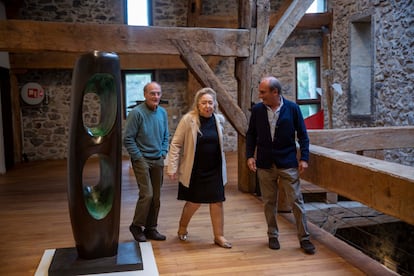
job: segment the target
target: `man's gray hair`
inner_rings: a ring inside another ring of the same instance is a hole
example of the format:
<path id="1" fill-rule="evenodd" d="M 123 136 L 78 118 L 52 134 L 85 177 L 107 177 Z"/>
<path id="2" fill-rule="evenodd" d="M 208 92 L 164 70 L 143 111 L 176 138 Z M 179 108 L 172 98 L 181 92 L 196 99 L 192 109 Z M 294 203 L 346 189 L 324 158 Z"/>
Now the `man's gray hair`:
<path id="1" fill-rule="evenodd" d="M 269 81 L 269 87 L 272 91 L 273 90 L 277 89 L 280 96 L 282 93 L 282 87 L 280 82 L 277 78 L 273 77 L 268 77 Z"/>

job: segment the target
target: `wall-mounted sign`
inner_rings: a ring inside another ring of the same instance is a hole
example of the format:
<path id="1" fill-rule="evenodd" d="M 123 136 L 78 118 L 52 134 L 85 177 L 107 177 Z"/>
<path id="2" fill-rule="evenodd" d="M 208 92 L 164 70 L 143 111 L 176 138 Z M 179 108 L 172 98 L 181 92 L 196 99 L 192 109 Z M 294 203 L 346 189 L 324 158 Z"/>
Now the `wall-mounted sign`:
<path id="1" fill-rule="evenodd" d="M 32 82 L 29 82 L 22 87 L 21 92 L 21 96 L 24 102 L 31 105 L 35 105 L 40 104 L 43 100 L 45 96 L 44 90 L 43 89 L 40 84 Z"/>

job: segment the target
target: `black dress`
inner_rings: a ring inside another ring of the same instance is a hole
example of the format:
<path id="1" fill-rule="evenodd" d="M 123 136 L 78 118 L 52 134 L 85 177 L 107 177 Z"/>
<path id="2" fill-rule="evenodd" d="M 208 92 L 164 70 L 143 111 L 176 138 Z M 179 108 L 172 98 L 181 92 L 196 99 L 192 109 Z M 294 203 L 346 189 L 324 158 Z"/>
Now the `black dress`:
<path id="1" fill-rule="evenodd" d="M 202 134 L 198 133 L 196 147 L 194 162 L 190 180 L 189 189 L 180 183 L 179 184 L 178 195 L 177 199 L 184 200 L 196 203 L 212 203 L 225 201 L 223 181 L 222 178 L 222 161 L 218 134 L 216 125 L 216 121 L 213 114 L 210 118 L 200 117 L 200 130 Z"/>

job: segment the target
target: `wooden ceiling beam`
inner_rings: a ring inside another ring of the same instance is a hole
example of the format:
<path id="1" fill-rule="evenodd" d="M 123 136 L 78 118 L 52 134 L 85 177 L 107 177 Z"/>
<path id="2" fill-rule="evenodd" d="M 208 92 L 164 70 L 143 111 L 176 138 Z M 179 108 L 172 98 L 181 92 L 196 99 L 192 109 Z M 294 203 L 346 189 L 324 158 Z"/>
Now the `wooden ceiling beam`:
<path id="1" fill-rule="evenodd" d="M 196 20 L 196 26 L 200 27 L 211 28 L 229 28 L 234 29 L 238 28 L 238 20 L 237 16 L 233 16 L 231 15 L 227 16 L 209 15 L 199 15 Z M 320 29 L 323 27 L 330 27 L 332 24 L 332 13 L 328 12 L 323 13 L 313 13 L 305 14 L 299 22 L 296 27 L 296 29 Z M 277 23 L 284 14 L 279 12 L 275 12 L 270 14 L 269 25 L 269 30 L 272 30 Z"/>
<path id="2" fill-rule="evenodd" d="M 76 61 L 80 54 L 76 53 L 48 52 L 39 52 L 37 53 L 14 53 L 10 54 L 10 65 L 13 70 L 26 69 L 73 69 Z M 152 69 L 150 70 L 159 69 L 185 69 L 186 67 L 178 55 L 139 54 L 120 54 L 119 56 L 121 68 L 123 70 L 139 70 Z"/>
<path id="3" fill-rule="evenodd" d="M 240 29 L 217 29 L 205 28 L 132 26 L 115 24 L 48 22 L 25 20 L 0 20 L 0 37 L 8 37 L 0 41 L 0 51 L 13 53 L 18 52 L 40 52 L 49 51 L 79 53 L 89 52 L 93 50 L 112 52 L 120 54 L 155 54 L 180 55 L 176 47 L 171 43 L 171 39 L 187 41 L 200 55 L 210 55 L 234 57 L 249 57 L 249 31 Z"/>
<path id="4" fill-rule="evenodd" d="M 303 16 L 296 27 L 298 29 L 320 29 L 324 27 L 331 28 L 332 24 L 332 13 L 330 12 L 326 12 L 324 13 L 308 13 Z"/>
<path id="5" fill-rule="evenodd" d="M 42 51 L 42 48 L 34 49 L 34 52 L 27 52 L 22 41 L 28 40 L 26 37 L 13 41 L 13 44 L 22 44 L 22 46 L 12 46 L 6 41 L 1 42 L 5 48 L 7 47 L 10 51 L 10 58 L 11 68 L 16 70 L 21 69 L 72 69 L 77 58 L 81 53 L 72 53 L 70 49 L 68 52 L 60 52 L 48 50 Z M 180 69 L 185 67 L 178 55 L 164 54 L 139 54 L 141 53 L 131 54 L 123 53 L 118 55 L 120 55 L 121 65 L 121 69 Z M 314 14 L 305 14 L 298 24 L 296 28 L 313 29 L 319 29 L 323 26 L 331 26 L 332 17 L 332 13 L 318 13 Z M 228 16 L 224 17 L 210 16 L 201 15 L 197 17 L 197 25 L 208 28 L 217 28 L 221 27 L 228 28 L 237 28 L 237 17 Z M 281 17 L 274 13 L 270 15 L 270 28 L 273 28 L 277 21 Z M 6 26 L 0 24 L 0 33 L 2 33 L 1 26 Z M 104 23 L 97 27 L 106 26 Z M 7 35 L 5 29 L 2 34 Z M 26 32 L 34 32 L 27 29 Z M 10 24 L 9 28 L 13 27 Z M 36 44 L 38 43 L 36 38 Z"/>

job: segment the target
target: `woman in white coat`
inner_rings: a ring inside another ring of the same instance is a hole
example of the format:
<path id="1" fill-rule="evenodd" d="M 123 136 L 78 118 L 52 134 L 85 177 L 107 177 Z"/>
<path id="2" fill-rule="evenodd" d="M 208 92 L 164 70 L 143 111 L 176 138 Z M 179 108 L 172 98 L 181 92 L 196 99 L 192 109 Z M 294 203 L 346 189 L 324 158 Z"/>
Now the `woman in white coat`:
<path id="1" fill-rule="evenodd" d="M 183 116 L 178 125 L 170 145 L 168 159 L 167 173 L 172 180 L 178 180 L 179 184 L 177 200 L 186 200 L 186 202 L 183 208 L 179 224 L 178 235 L 179 239 L 183 241 L 187 240 L 187 227 L 194 213 L 198 210 L 202 203 L 209 203 L 211 221 L 213 226 L 214 238 L 214 243 L 224 248 L 231 248 L 232 244 L 225 239 L 224 234 L 224 222 L 223 203 L 225 200 L 224 187 L 227 182 L 226 163 L 223 147 L 223 131 L 224 117 L 217 113 L 218 107 L 215 90 L 208 88 L 203 88 L 196 93 L 192 110 Z"/>

